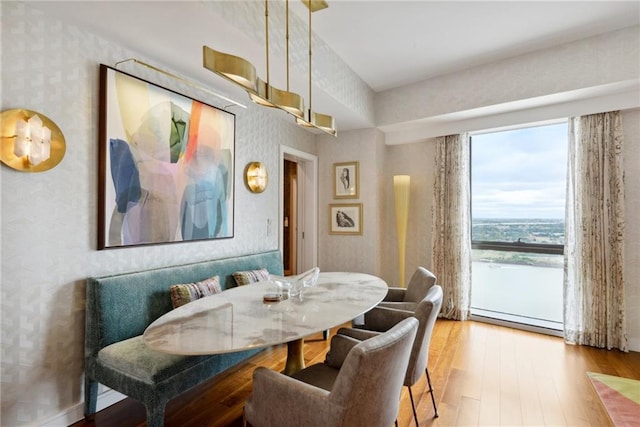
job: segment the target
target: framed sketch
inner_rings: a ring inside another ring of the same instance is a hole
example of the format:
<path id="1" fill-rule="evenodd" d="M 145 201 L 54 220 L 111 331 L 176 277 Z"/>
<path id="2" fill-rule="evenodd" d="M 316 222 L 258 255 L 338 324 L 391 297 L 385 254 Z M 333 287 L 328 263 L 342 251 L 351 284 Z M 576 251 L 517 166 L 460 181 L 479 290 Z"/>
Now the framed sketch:
<path id="1" fill-rule="evenodd" d="M 362 225 L 362 203 L 356 204 L 329 204 L 329 234 L 340 235 L 362 235 L 363 230 Z"/>
<path id="2" fill-rule="evenodd" d="M 234 175 L 235 115 L 143 80 L 105 65 L 100 65 L 99 155 L 99 216 L 98 249 L 210 239 L 232 238 L 234 234 Z"/>
<path id="3" fill-rule="evenodd" d="M 333 164 L 334 181 L 334 198 L 339 199 L 344 199 L 359 198 L 359 174 L 358 161 L 354 162 L 336 163 Z"/>

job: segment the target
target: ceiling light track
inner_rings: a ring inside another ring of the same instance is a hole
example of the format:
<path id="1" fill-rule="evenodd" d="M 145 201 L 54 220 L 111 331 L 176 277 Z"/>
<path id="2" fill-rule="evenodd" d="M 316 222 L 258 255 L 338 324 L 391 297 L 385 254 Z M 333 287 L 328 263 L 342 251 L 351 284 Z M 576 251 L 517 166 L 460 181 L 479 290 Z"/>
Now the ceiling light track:
<path id="1" fill-rule="evenodd" d="M 234 100 L 209 89 L 201 85 L 169 72 L 153 65 L 147 63 L 135 58 L 130 58 L 123 60 L 119 61 L 114 64 L 116 69 L 121 64 L 132 61 L 135 63 L 160 73 L 179 81 L 187 84 L 198 89 L 231 103 L 233 105 L 228 105 L 223 108 L 227 108 L 237 106 L 246 109 L 247 106 Z"/>
<path id="2" fill-rule="evenodd" d="M 203 45 L 203 67 L 244 89 L 254 103 L 268 107 L 278 108 L 294 116 L 299 125 L 309 128 L 315 128 L 334 136 L 337 134 L 333 117 L 311 111 L 311 13 L 329 7 L 325 0 L 301 0 L 309 10 L 309 109 L 304 108 L 304 99 L 296 93 L 289 90 L 289 19 L 288 0 L 286 0 L 286 74 L 287 90 L 282 90 L 270 85 L 269 62 L 269 17 L 268 0 L 265 0 L 265 32 L 266 74 L 267 78 L 265 82 L 258 77 L 255 67 L 248 61 L 240 57 L 219 51 Z"/>

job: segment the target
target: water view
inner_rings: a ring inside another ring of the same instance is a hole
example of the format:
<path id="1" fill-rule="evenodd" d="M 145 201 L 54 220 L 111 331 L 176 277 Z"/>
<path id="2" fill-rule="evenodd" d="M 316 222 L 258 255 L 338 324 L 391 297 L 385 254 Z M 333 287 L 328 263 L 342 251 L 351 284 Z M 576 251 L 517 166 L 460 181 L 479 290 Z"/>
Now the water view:
<path id="1" fill-rule="evenodd" d="M 472 254 L 472 314 L 529 324 L 552 329 L 562 329 L 563 273 L 563 256 L 560 255 L 473 249 Z M 473 219 L 472 237 L 474 241 L 484 241 L 514 243 L 564 244 L 564 221 L 544 219 Z"/>

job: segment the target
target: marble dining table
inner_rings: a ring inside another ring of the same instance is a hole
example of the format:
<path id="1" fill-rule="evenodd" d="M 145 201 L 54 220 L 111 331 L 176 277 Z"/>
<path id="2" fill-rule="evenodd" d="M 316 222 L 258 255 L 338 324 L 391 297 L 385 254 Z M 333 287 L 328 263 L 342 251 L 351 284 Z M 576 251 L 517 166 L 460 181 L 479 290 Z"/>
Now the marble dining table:
<path id="1" fill-rule="evenodd" d="M 350 321 L 369 310 L 381 301 L 387 293 L 388 286 L 382 279 L 369 274 L 349 272 L 320 272 L 316 286 L 304 288 L 300 295 L 275 302 L 267 302 L 262 298 L 267 294 L 278 293 L 278 287 L 274 281 L 264 281 L 228 289 L 220 293 L 190 302 L 163 315 L 148 326 L 143 335 L 145 345 L 156 351 L 184 355 L 211 355 L 258 348 L 285 343 L 288 345 L 287 359 L 284 373 L 289 375 L 304 368 L 303 348 L 304 338 Z"/>

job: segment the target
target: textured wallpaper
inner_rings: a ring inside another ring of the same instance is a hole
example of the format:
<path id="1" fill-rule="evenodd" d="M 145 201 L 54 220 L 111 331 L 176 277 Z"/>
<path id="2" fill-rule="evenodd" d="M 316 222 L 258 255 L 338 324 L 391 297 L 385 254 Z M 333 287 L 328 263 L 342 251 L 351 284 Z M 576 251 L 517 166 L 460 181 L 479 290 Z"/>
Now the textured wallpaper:
<path id="1" fill-rule="evenodd" d="M 640 108 L 629 111 L 623 111 L 622 118 L 624 133 L 625 201 L 626 228 L 625 245 L 625 263 L 624 267 L 625 283 L 626 313 L 627 331 L 629 339 L 629 348 L 635 351 L 640 351 Z"/>
<path id="2" fill-rule="evenodd" d="M 321 185 L 319 197 L 319 262 L 321 269 L 328 271 L 353 271 L 378 275 L 381 261 L 380 242 L 380 235 L 386 231 L 381 228 L 382 193 L 381 188 L 383 176 L 381 164 L 384 144 L 383 135 L 380 131 L 374 129 L 342 132 L 338 139 L 327 136 L 318 137 L 319 173 L 319 182 L 329 185 Z M 329 235 L 329 204 L 361 203 L 363 211 L 362 235 Z M 359 161 L 359 197 L 355 199 L 333 199 L 333 163 Z"/>
<path id="3" fill-rule="evenodd" d="M 396 225 L 395 206 L 392 202 L 394 197 L 393 180 L 393 175 L 407 175 L 411 176 L 410 189 L 409 214 L 408 218 L 405 266 L 405 279 L 407 283 L 419 265 L 432 270 L 431 259 L 431 216 L 434 176 L 435 138 L 424 142 L 390 146 L 385 147 L 385 163 L 383 188 L 386 195 L 385 199 L 391 201 L 383 206 L 384 215 L 382 221 L 384 233 L 381 247 L 382 257 L 385 261 L 382 265 L 382 275 L 389 284 L 399 284 L 398 259 L 398 247 Z"/>
<path id="4" fill-rule="evenodd" d="M 235 237 L 230 239 L 97 251 L 98 127 L 98 72 L 100 63 L 112 65 L 119 60 L 133 56 L 145 60 L 144 56 L 80 30 L 49 20 L 23 3 L 2 2 L 2 109 L 26 108 L 41 112 L 57 123 L 66 137 L 67 151 L 62 163 L 48 172 L 33 174 L 20 173 L 2 165 L 0 175 L 2 195 L 1 228 L 2 278 L 0 292 L 1 316 L 1 426 L 15 426 L 37 424 L 82 401 L 82 388 L 84 339 L 85 279 L 89 277 L 177 264 L 278 248 L 278 168 L 280 143 L 315 155 L 314 135 L 292 124 L 288 117 L 250 105 L 248 110 L 230 109 L 236 114 Z M 221 107 L 219 100 L 202 91 L 176 82 L 139 66 L 125 64 L 121 69 L 204 102 Z M 244 188 L 242 177 L 244 166 L 255 159 L 264 162 L 270 173 L 271 183 L 263 194 L 254 195 Z M 272 222 L 271 231 L 267 233 L 267 219 Z"/>

